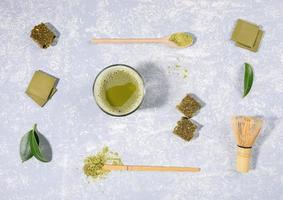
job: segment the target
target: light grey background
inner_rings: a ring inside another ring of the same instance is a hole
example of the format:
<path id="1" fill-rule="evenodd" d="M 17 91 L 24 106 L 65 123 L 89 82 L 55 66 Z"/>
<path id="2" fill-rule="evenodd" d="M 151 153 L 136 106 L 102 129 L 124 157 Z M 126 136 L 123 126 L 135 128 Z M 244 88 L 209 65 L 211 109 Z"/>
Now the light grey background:
<path id="1" fill-rule="evenodd" d="M 126 0 L 74 0 L 70 1 L 0 0 L 0 7 L 0 155 L 0 200 L 75 199 L 161 199 L 168 200 L 199 199 L 283 199 L 283 161 L 282 152 L 283 106 L 283 45 L 282 41 L 283 29 L 283 4 L 281 0 L 266 1 L 262 0 L 216 1 L 203 0 L 187 1 L 142 0 L 136 1 Z M 109 64 L 123 63 L 133 66 L 143 74 L 147 89 L 147 96 L 142 108 L 128 117 L 118 118 L 107 116 L 95 104 L 92 94 L 92 83 L 98 72 Z M 104 180 L 93 182 L 87 180 L 81 169 L 85 157 L 100 150 L 105 145 L 109 145 L 112 150 L 119 152 L 126 164 L 198 166 L 202 168 L 201 173 L 113 172 Z M 247 174 L 240 174 L 235 171 L 235 144 L 230 125 L 231 116 L 240 114 L 264 116 L 266 124 L 253 149 L 253 169 Z M 89 42 L 92 37 L 155 37 L 167 35 L 179 31 L 193 32 L 198 37 L 195 45 L 184 50 L 171 49 L 162 45 L 94 45 Z M 194 93 L 206 104 L 194 119 L 203 126 L 195 140 L 188 143 L 171 134 L 176 122 L 182 116 L 174 107 L 186 93 Z M 37 121 L 38 128 L 51 143 L 53 151 L 53 161 L 47 164 L 39 162 L 34 159 L 22 164 L 19 155 L 19 143 L 21 138 L 32 126 Z M 41 69 L 59 78 L 58 91 L 43 109 L 37 106 L 24 92 L 35 70 Z M 261 25 L 265 33 L 259 52 L 255 53 L 235 47 L 229 39 L 235 22 L 239 17 Z M 51 22 L 62 34 L 56 47 L 41 50 L 29 37 L 31 29 L 41 22 Z M 244 61 L 254 66 L 255 78 L 252 90 L 246 98 L 241 99 L 243 68 Z M 178 72 L 167 69 L 177 64 L 189 71 L 189 76 L 185 80 Z"/>

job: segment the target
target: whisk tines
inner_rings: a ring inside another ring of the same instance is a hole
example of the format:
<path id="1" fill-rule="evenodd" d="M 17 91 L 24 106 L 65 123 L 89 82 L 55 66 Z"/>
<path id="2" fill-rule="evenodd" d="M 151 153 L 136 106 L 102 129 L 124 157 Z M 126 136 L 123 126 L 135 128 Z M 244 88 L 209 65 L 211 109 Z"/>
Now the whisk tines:
<path id="1" fill-rule="evenodd" d="M 255 140 L 259 133 L 261 129 L 263 122 L 263 120 L 259 118 L 255 117 L 245 116 L 237 116 L 232 119 L 233 130 L 237 143 L 238 146 L 243 147 L 249 148 L 250 146 L 251 148 L 255 141 Z"/>

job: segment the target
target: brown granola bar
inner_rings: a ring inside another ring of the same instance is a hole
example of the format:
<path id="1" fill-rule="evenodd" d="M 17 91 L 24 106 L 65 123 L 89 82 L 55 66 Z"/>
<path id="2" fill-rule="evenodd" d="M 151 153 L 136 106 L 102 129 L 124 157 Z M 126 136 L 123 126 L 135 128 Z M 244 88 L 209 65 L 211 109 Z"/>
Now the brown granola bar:
<path id="1" fill-rule="evenodd" d="M 32 29 L 30 37 L 35 41 L 38 43 L 41 48 L 48 48 L 53 42 L 56 36 L 55 35 L 44 23 L 40 23 L 42 24 L 37 25 Z"/>
<path id="2" fill-rule="evenodd" d="M 187 118 L 186 117 L 182 117 L 181 120 L 178 121 L 176 126 L 173 131 L 173 133 L 185 140 L 188 141 L 190 141 L 192 139 L 197 128 L 197 125 L 196 125 L 191 121 Z"/>
<path id="3" fill-rule="evenodd" d="M 183 113 L 186 117 L 190 118 L 194 116 L 198 111 L 201 107 L 201 106 L 192 96 L 188 95 L 186 95 L 180 103 L 180 104 L 176 106 L 179 111 Z"/>

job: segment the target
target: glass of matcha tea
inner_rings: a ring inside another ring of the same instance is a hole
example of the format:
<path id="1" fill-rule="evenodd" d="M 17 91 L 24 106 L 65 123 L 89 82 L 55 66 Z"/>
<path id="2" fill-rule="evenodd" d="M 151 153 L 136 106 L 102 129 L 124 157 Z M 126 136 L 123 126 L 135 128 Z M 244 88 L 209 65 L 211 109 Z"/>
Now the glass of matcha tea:
<path id="1" fill-rule="evenodd" d="M 97 76 L 94 82 L 93 87 L 93 94 L 96 102 L 99 107 L 106 113 L 113 116 L 125 116 L 130 114 L 137 110 L 141 104 L 145 93 L 144 84 L 143 80 L 140 74 L 133 68 L 129 66 L 122 64 L 116 64 L 107 67 L 102 70 Z"/>

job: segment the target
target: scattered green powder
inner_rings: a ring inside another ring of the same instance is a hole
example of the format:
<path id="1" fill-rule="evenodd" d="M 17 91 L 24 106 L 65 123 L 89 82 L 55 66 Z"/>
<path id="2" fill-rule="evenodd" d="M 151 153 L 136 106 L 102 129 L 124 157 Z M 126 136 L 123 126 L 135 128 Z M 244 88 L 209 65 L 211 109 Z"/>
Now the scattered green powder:
<path id="1" fill-rule="evenodd" d="M 108 147 L 104 147 L 102 150 L 95 155 L 88 156 L 84 161 L 84 165 L 83 170 L 85 175 L 94 179 L 102 178 L 106 176 L 110 171 L 108 170 L 104 170 L 103 167 L 105 164 L 118 165 L 123 165 L 122 161 L 117 152 L 111 152 Z"/>
<path id="2" fill-rule="evenodd" d="M 188 76 L 188 70 L 186 69 L 184 69 L 182 73 L 183 73 L 183 78 L 187 78 Z"/>
<path id="3" fill-rule="evenodd" d="M 189 74 L 187 69 L 183 67 L 179 64 L 174 65 L 176 66 L 170 66 L 166 67 L 168 68 L 168 74 L 175 74 L 182 77 L 184 79 L 186 79 L 187 78 Z"/>
<path id="4" fill-rule="evenodd" d="M 187 33 L 183 32 L 178 32 L 180 33 L 175 33 L 170 36 L 169 40 L 175 43 L 177 46 L 184 47 L 191 45 L 193 43 L 193 39 L 191 35 Z"/>

